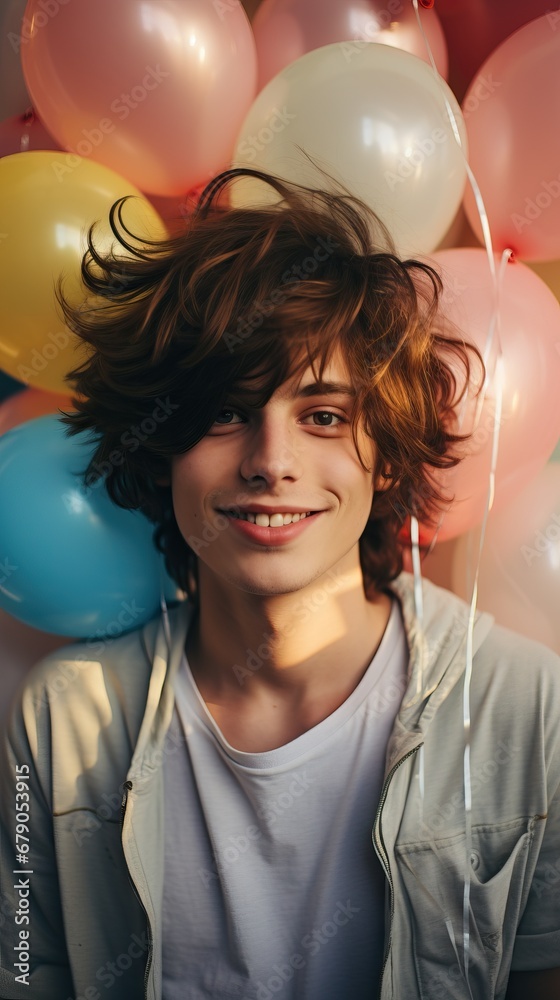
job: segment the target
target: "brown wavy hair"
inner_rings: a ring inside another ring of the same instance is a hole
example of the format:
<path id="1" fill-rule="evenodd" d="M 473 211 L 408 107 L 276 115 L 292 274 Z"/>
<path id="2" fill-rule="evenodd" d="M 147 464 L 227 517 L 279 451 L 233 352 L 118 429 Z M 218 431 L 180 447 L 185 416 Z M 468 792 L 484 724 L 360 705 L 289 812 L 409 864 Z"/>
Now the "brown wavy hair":
<path id="1" fill-rule="evenodd" d="M 97 444 L 83 479 L 87 488 L 103 480 L 111 499 L 121 507 L 141 510 L 156 526 L 154 537 L 172 577 L 194 602 L 197 598 L 197 556 L 181 535 L 175 519 L 169 482 L 170 459 L 194 447 L 211 427 L 228 396 L 242 390 L 254 406 L 264 406 L 276 388 L 311 364 L 319 380 L 335 349 L 341 347 L 356 394 L 352 415 L 354 444 L 360 419 L 377 447 L 373 477 L 384 474 L 385 489 L 375 492 L 370 517 L 358 543 L 365 590 L 382 589 L 403 570 L 399 532 L 409 514 L 431 526 L 451 499 L 440 494 L 429 469 L 449 469 L 462 459 L 450 449 L 469 437 L 453 433 L 457 405 L 470 387 L 472 351 L 485 371 L 478 349 L 438 332 L 438 304 L 443 285 L 436 271 L 423 261 L 399 259 L 387 230 L 371 209 L 339 184 L 336 191 L 305 187 L 250 168 L 225 170 L 207 185 L 182 233 L 161 241 L 142 241 L 125 227 L 123 198 L 112 206 L 109 220 L 118 245 L 103 255 L 96 247 L 92 225 L 81 271 L 87 295 L 79 307 L 68 304 L 60 281 L 56 292 L 68 326 L 86 346 L 86 358 L 66 376 L 79 395 L 72 400 L 75 410 L 61 417 L 69 435 L 89 430 Z M 276 201 L 256 207 L 233 208 L 226 200 L 236 179 L 267 184 Z"/>

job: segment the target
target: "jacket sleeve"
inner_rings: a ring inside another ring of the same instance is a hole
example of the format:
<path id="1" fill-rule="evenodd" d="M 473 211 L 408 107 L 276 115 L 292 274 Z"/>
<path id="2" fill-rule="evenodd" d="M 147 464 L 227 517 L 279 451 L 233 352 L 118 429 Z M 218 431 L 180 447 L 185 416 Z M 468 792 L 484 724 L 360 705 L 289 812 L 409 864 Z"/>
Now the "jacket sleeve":
<path id="1" fill-rule="evenodd" d="M 50 718 L 47 701 L 39 683 L 24 686 L 14 704 L 6 730 L 2 735 L 0 747 L 0 998 L 7 1000 L 66 1000 L 75 996 L 67 954 L 54 845 L 52 811 Z"/>

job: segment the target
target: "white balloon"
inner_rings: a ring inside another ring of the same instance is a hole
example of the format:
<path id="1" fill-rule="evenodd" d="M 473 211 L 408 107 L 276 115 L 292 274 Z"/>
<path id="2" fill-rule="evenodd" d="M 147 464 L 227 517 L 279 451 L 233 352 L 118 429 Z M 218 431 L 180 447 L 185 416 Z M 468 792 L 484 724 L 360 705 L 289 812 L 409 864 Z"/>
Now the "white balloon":
<path id="1" fill-rule="evenodd" d="M 422 59 L 390 46 L 360 41 L 348 41 L 327 45 L 309 52 L 280 71 L 257 96 L 238 135 L 233 166 L 262 169 L 293 181 L 321 188 L 330 187 L 323 176 L 306 158 L 305 153 L 374 209 L 387 226 L 402 256 L 431 252 L 443 238 L 460 205 L 466 178 L 467 135 L 459 106 L 449 86 Z M 274 203 L 278 196 L 260 182 L 241 179 L 231 188 L 234 208 Z M 457 143 L 446 106 L 446 100 L 451 108 L 461 141 Z"/>

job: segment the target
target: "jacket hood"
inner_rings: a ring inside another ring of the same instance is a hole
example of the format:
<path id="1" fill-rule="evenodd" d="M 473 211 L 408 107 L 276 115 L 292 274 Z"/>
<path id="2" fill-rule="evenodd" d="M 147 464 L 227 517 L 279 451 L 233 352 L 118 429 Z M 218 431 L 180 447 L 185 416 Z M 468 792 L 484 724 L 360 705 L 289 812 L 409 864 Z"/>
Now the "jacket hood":
<path id="1" fill-rule="evenodd" d="M 417 615 L 414 591 L 414 575 L 404 570 L 388 587 L 400 600 L 410 656 L 408 682 L 387 751 L 387 768 L 391 767 L 397 759 L 422 741 L 422 735 L 438 708 L 464 674 L 467 661 L 467 641 L 470 605 L 447 589 L 438 586 L 426 578 L 422 578 L 422 623 Z M 489 612 L 475 610 L 472 643 L 472 657 L 477 652 L 493 626 L 495 619 Z"/>

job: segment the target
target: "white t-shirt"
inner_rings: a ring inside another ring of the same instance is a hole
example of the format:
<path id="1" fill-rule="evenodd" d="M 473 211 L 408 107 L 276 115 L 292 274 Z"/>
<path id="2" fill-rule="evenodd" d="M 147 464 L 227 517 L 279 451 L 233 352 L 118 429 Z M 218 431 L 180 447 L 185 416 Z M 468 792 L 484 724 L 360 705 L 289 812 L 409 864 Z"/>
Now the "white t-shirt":
<path id="1" fill-rule="evenodd" d="M 185 657 L 177 674 L 173 750 L 165 756 L 165 868 L 163 922 L 163 1000 L 320 1000 L 370 1000 L 376 993 L 382 965 L 384 930 L 384 876 L 370 838 L 382 786 L 386 745 L 404 690 L 409 654 L 398 600 L 394 597 L 391 615 L 380 644 L 364 676 L 347 700 L 326 719 L 284 746 L 262 753 L 240 752 L 226 741 L 201 697 Z"/>

